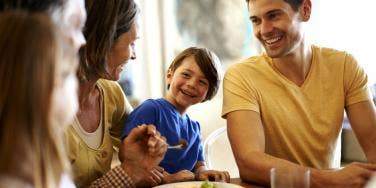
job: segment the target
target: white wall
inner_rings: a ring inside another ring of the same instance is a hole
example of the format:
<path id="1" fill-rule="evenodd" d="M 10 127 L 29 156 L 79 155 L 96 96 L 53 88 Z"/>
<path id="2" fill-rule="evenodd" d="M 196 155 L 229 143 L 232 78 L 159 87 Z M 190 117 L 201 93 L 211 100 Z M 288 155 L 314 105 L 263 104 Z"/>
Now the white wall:
<path id="1" fill-rule="evenodd" d="M 347 51 L 353 54 L 358 61 L 364 68 L 368 75 L 371 83 L 376 83 L 376 63 L 375 56 L 376 48 L 374 47 L 376 43 L 376 37 L 373 36 L 376 34 L 376 25 L 375 23 L 376 13 L 375 9 L 376 5 L 376 1 L 364 0 L 312 0 L 313 6 L 313 11 L 312 18 L 307 25 L 307 35 L 313 43 L 323 46 L 332 47 L 338 49 Z"/>

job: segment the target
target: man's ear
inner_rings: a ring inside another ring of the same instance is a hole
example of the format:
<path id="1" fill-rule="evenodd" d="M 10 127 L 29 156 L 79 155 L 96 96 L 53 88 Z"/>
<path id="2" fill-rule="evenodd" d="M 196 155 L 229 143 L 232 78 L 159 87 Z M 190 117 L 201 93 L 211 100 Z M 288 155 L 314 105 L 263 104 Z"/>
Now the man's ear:
<path id="1" fill-rule="evenodd" d="M 311 0 L 304 0 L 302 4 L 300 12 L 301 12 L 301 15 L 302 21 L 308 21 L 310 18 L 311 13 L 312 9 L 312 5 Z"/>

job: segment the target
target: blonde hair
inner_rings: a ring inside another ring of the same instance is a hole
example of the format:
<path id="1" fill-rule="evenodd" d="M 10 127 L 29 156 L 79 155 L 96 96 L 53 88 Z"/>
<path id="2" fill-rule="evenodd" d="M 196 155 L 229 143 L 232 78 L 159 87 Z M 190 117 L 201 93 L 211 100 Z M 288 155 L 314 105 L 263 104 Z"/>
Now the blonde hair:
<path id="1" fill-rule="evenodd" d="M 11 12 L 5 12 L 0 14 L 0 86 L 0 162 L 0 175 L 12 176 L 36 187 L 58 187 L 62 175 L 68 168 L 68 163 L 66 158 L 62 140 L 63 134 L 62 126 L 55 125 L 58 124 L 51 115 L 52 95 L 55 85 L 57 63 L 63 63 L 58 60 L 62 55 L 61 44 L 54 26 L 52 22 L 48 16 L 40 13 L 36 14 L 30 14 L 19 11 L 13 11 Z"/>

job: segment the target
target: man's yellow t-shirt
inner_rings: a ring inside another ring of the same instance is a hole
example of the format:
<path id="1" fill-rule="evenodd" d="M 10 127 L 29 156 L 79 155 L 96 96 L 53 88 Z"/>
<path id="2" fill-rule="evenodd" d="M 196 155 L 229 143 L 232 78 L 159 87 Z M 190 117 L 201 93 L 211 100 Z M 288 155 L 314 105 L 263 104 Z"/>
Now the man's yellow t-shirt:
<path id="1" fill-rule="evenodd" d="M 224 80 L 224 94 L 222 116 L 226 119 L 226 114 L 238 110 L 250 110 L 260 113 L 265 135 L 265 153 L 281 158 L 303 165 L 320 169 L 334 168 L 339 167 L 340 156 L 335 156 L 335 149 L 340 146 L 337 141 L 339 137 L 344 114 L 344 108 L 358 102 L 370 100 L 367 85 L 367 77 L 363 70 L 350 54 L 332 49 L 312 46 L 313 56 L 310 70 L 304 83 L 300 87 L 282 75 L 273 65 L 272 59 L 265 54 L 247 59 L 230 67 L 226 73 Z"/>

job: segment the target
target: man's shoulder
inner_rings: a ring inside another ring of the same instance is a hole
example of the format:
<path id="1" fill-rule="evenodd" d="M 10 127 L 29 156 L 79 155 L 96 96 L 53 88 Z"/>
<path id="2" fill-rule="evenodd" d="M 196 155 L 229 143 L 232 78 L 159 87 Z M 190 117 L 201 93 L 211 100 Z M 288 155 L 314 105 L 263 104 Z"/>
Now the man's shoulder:
<path id="1" fill-rule="evenodd" d="M 258 69 L 261 67 L 266 65 L 268 60 L 268 57 L 263 54 L 256 56 L 252 56 L 245 59 L 243 59 L 229 66 L 228 70 L 247 70 Z"/>
<path id="2" fill-rule="evenodd" d="M 314 55 L 319 56 L 325 58 L 343 58 L 349 55 L 350 54 L 345 51 L 336 49 L 328 47 L 321 47 L 313 45 L 312 46 L 312 47 Z"/>
<path id="3" fill-rule="evenodd" d="M 263 53 L 262 54 L 254 56 L 251 56 L 247 58 L 241 60 L 237 63 L 233 64 L 235 65 L 246 66 L 255 65 L 266 62 L 268 59 L 267 55 Z"/>

